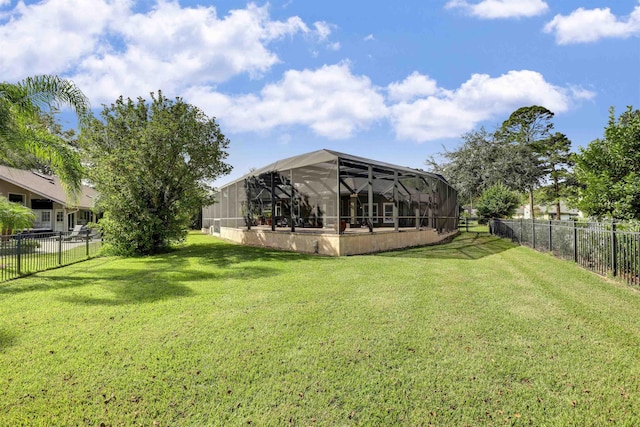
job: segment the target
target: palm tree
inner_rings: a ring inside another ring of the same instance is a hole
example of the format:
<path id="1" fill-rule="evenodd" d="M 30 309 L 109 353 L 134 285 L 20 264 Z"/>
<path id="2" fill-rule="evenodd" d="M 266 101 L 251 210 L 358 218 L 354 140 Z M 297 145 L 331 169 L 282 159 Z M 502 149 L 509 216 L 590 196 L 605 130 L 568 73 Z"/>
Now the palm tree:
<path id="1" fill-rule="evenodd" d="M 0 83 L 0 162 L 8 165 L 17 164 L 16 159 L 27 157 L 34 157 L 51 165 L 51 169 L 58 175 L 70 196 L 77 195 L 81 187 L 82 167 L 79 156 L 62 138 L 53 134 L 44 126 L 39 118 L 40 113 L 48 109 L 55 112 L 65 105 L 75 111 L 81 127 L 85 125 L 91 116 L 90 104 L 85 95 L 70 81 L 54 75 L 41 75 L 27 78 L 17 83 Z"/>

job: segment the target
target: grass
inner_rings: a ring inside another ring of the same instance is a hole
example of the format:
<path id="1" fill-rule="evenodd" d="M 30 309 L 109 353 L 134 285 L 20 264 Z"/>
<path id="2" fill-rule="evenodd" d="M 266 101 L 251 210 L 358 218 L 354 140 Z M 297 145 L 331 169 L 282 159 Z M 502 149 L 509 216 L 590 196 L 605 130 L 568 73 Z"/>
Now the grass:
<path id="1" fill-rule="evenodd" d="M 479 224 L 477 220 L 473 219 L 467 219 L 466 222 L 464 220 L 460 220 L 458 227 L 460 231 L 469 232 L 488 233 L 488 224 Z"/>
<path id="2" fill-rule="evenodd" d="M 59 242 L 56 237 L 51 238 L 31 239 L 21 242 L 26 250 L 21 251 L 20 273 L 18 273 L 18 255 L 15 249 L 15 241 L 0 242 L 0 282 L 18 277 L 22 275 L 29 274 L 87 259 L 87 254 L 91 257 L 97 255 L 103 245 L 100 240 L 90 241 L 87 249 L 86 242 L 68 241 Z"/>
<path id="3" fill-rule="evenodd" d="M 483 425 L 588 426 L 640 424 L 640 294 L 634 289 L 601 278 L 570 264 L 483 233 L 464 233 L 448 244 L 366 256 L 327 258 L 231 245 L 208 236 L 192 235 L 184 248 L 168 254 L 138 259 L 100 258 L 0 284 L 0 409 L 4 425 L 178 426 L 395 425 L 406 426 Z"/>

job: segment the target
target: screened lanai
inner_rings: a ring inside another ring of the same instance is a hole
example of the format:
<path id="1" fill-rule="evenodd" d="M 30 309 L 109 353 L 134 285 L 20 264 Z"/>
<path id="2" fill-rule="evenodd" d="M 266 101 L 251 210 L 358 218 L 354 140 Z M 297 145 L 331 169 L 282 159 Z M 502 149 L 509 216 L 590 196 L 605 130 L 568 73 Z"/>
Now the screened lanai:
<path id="1" fill-rule="evenodd" d="M 441 176 L 434 174 L 325 149 L 282 160 L 256 170 L 220 188 L 216 195 L 217 203 L 203 210 L 203 226 L 218 234 L 224 229 L 267 230 L 274 232 L 342 235 L 413 230 L 434 230 L 440 233 L 457 230 L 457 193 Z"/>

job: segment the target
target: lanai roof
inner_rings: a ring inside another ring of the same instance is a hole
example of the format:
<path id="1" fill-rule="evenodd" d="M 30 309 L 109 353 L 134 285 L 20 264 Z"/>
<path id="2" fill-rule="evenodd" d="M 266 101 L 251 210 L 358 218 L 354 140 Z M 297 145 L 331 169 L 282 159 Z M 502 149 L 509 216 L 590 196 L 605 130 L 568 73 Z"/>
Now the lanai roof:
<path id="1" fill-rule="evenodd" d="M 243 180 L 251 176 L 258 176 L 264 173 L 286 170 L 325 163 L 334 163 L 339 159 L 343 161 L 349 161 L 361 164 L 369 164 L 375 167 L 391 170 L 396 170 L 401 173 L 410 174 L 418 174 L 431 176 L 442 181 L 447 182 L 441 175 L 379 161 L 326 149 L 322 149 L 312 152 L 295 156 L 280 160 L 255 170 L 225 185 L 229 185 Z"/>

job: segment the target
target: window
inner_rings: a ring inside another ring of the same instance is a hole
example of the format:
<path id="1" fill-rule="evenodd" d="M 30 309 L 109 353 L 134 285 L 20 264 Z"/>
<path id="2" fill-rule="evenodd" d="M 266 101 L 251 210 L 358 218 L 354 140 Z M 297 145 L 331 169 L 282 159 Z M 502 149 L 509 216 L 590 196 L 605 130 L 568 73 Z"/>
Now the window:
<path id="1" fill-rule="evenodd" d="M 64 213 L 62 211 L 58 211 L 57 213 L 56 211 L 56 222 L 63 222 L 64 220 Z"/>
<path id="2" fill-rule="evenodd" d="M 79 215 L 78 224 L 86 225 L 87 224 L 91 221 L 91 212 L 89 211 L 80 211 Z"/>
<path id="3" fill-rule="evenodd" d="M 394 223 L 393 212 L 394 203 L 384 203 L 383 206 L 383 213 L 384 217 L 383 222 L 386 223 Z"/>
<path id="4" fill-rule="evenodd" d="M 51 220 L 51 212 L 49 211 L 42 211 L 41 214 L 41 222 L 50 222 Z"/>
<path id="5" fill-rule="evenodd" d="M 31 199 L 31 208 L 35 210 L 49 210 L 53 209 L 53 202 L 49 199 Z"/>
<path id="6" fill-rule="evenodd" d="M 378 213 L 378 206 L 377 202 L 372 204 L 373 219 L 373 223 L 377 223 L 379 222 Z M 368 220 L 369 216 L 368 209 L 368 203 L 364 203 L 366 204 L 363 204 L 363 216 L 365 221 Z"/>
<path id="7" fill-rule="evenodd" d="M 21 194 L 13 194 L 9 193 L 8 198 L 8 199 L 10 202 L 19 203 L 23 205 L 25 205 L 25 195 Z"/>

